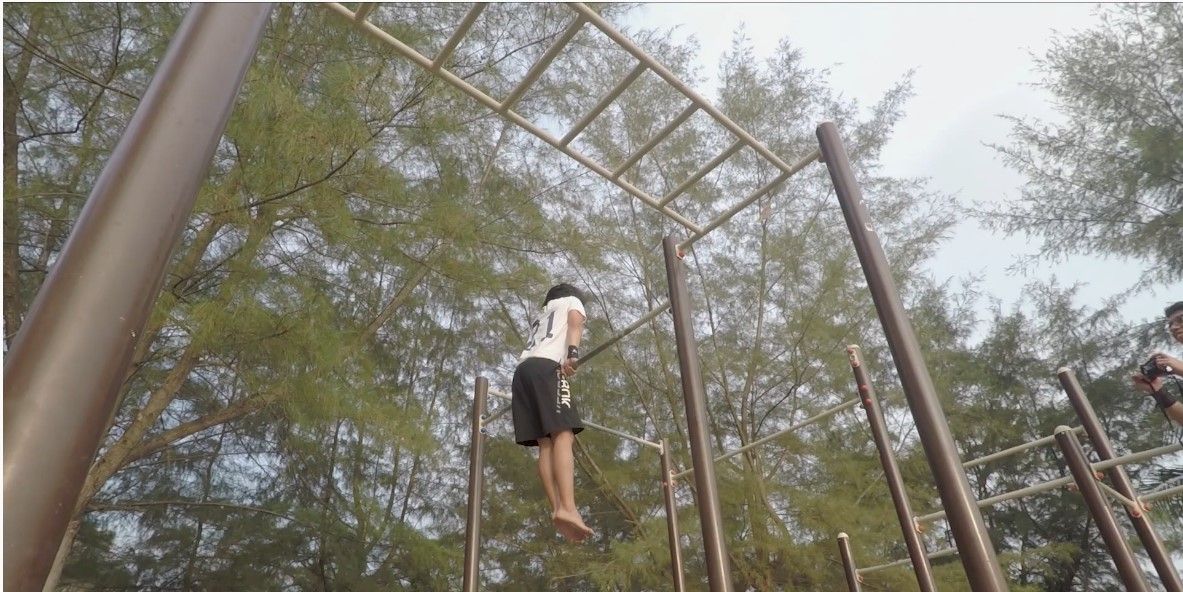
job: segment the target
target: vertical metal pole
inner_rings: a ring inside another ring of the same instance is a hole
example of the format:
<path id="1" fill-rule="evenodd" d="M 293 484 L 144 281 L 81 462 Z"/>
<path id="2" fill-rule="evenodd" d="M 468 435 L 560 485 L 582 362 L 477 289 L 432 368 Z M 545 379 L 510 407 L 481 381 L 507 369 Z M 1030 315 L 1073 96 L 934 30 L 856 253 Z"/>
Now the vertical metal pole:
<path id="1" fill-rule="evenodd" d="M 470 466 L 468 484 L 468 504 L 467 509 L 463 583 L 462 591 L 467 592 L 477 592 L 479 585 L 479 568 L 481 512 L 483 501 L 483 461 L 485 442 L 482 421 L 486 411 L 488 388 L 488 380 L 484 377 L 478 376 L 476 381 L 472 414 L 470 445 Z"/>
<path id="2" fill-rule="evenodd" d="M 1060 426 L 1055 429 L 1055 437 L 1073 477 L 1111 555 L 1118 572 L 1127 592 L 1149 592 L 1148 585 L 1105 497 L 1097 483 L 1095 475 L 1075 434 L 1066 426 Z"/>
<path id="3" fill-rule="evenodd" d="M 732 585 L 726 547 L 724 539 L 719 497 L 715 475 L 711 442 L 709 438 L 708 411 L 694 332 L 691 306 L 685 271 L 673 236 L 667 236 L 663 241 L 663 246 L 672 314 L 688 425 L 688 433 L 698 499 L 698 506 L 701 522 L 710 592 L 732 592 Z"/>
<path id="4" fill-rule="evenodd" d="M 1088 399 L 1071 369 L 1065 367 L 1058 370 L 1058 378 L 1091 442 L 1092 447 L 1101 461 L 1114 458 L 1115 454 L 1109 439 Z M 1183 592 L 1183 584 L 1169 554 L 1145 512 L 1138 512 L 1126 507 L 1126 511 L 1142 544 L 1150 558 L 1167 592 Z M 1138 500 L 1137 494 L 1128 476 L 1122 467 L 1118 466 L 1107 470 L 1113 488 L 1119 493 L 1133 500 Z"/>
<path id="5" fill-rule="evenodd" d="M 962 563 L 974 592 L 995 592 L 1008 590 L 1008 586 L 964 470 L 945 416 L 925 364 L 916 336 L 898 295 L 884 251 L 865 211 L 861 193 L 836 127 L 832 122 L 820 124 L 817 130 L 822 156 L 830 175 L 883 328 L 936 485 L 940 494 Z"/>
<path id="6" fill-rule="evenodd" d="M 927 552 L 917 530 L 914 516 L 898 465 L 894 456 L 884 417 L 859 356 L 859 346 L 850 344 L 847 349 L 848 356 L 858 390 L 879 455 L 901 529 L 921 592 L 936 592 L 936 587 Z"/>
<path id="7" fill-rule="evenodd" d="M 4 374 L 4 507 L 4 588 L 11 590 L 41 590 L 73 512 L 80 491 L 118 397 L 137 340 L 153 308 L 170 256 L 180 238 L 272 9 L 272 4 L 194 4 L 181 24 L 126 129 L 97 180 L 65 246 L 33 302 L 7 357 Z"/>
<path id="8" fill-rule="evenodd" d="M 675 486 L 672 467 L 669 455 L 668 441 L 662 438 L 661 443 L 660 459 L 661 463 L 663 496 L 667 518 L 667 529 L 669 541 L 673 587 L 674 592 L 683 592 L 685 586 L 684 579 L 684 571 L 680 545 L 680 536 L 677 518 L 677 509 L 674 491 Z"/>
<path id="9" fill-rule="evenodd" d="M 845 577 L 849 592 L 861 592 L 860 581 L 849 544 L 849 537 L 846 533 L 840 532 L 837 538 L 841 559 L 843 563 Z"/>

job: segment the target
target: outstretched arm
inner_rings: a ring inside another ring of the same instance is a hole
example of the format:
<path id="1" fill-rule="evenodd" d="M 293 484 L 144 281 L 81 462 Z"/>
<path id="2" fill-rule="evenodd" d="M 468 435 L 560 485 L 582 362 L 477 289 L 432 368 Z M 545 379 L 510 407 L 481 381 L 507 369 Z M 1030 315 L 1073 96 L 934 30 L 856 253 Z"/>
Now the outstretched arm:
<path id="1" fill-rule="evenodd" d="M 582 333 L 585 321 L 584 315 L 577 311 L 572 309 L 567 311 L 567 321 L 566 344 L 568 351 L 573 347 L 577 348 L 581 341 Z M 574 357 L 568 356 L 562 364 L 562 372 L 564 376 L 570 376 L 574 375 L 578 362 L 578 354 Z"/>

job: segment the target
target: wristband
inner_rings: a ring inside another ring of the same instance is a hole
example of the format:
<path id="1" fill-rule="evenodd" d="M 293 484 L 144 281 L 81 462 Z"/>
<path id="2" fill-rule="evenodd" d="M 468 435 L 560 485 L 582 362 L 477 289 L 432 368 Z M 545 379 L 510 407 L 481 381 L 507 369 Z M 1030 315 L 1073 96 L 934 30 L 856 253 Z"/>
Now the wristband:
<path id="1" fill-rule="evenodd" d="M 578 359 L 580 355 L 578 346 L 570 345 L 567 350 L 567 358 L 571 358 Z"/>
<path id="2" fill-rule="evenodd" d="M 1154 398 L 1157 404 L 1160 408 L 1165 409 L 1178 402 L 1172 398 L 1165 390 L 1161 389 L 1151 393 L 1150 396 Z"/>

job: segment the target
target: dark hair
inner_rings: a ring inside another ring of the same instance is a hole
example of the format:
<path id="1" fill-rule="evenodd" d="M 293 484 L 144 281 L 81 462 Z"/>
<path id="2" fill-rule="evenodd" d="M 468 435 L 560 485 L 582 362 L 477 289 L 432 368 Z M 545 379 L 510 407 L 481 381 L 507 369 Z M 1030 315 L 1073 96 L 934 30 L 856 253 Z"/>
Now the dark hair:
<path id="1" fill-rule="evenodd" d="M 544 306 L 552 300 L 572 296 L 578 298 L 582 304 L 584 301 L 584 296 L 583 292 L 573 285 L 566 283 L 560 283 L 550 288 L 547 293 L 544 302 Z"/>
<path id="2" fill-rule="evenodd" d="M 1183 301 L 1178 301 L 1168 306 L 1165 310 L 1165 315 L 1168 319 L 1172 315 L 1179 311 L 1183 310 Z"/>

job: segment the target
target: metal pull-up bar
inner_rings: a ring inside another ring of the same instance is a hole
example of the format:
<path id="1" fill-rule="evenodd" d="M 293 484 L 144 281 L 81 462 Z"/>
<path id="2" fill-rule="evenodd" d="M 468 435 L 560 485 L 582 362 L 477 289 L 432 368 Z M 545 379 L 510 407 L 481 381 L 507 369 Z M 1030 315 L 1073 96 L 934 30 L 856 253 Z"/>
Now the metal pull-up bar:
<path id="1" fill-rule="evenodd" d="M 855 406 L 860 402 L 856 399 L 844 402 L 821 412 L 786 428 L 716 457 L 712 460 L 716 463 L 734 457 L 746 451 L 813 424 L 821 420 Z M 695 468 L 691 467 L 674 475 L 675 478 L 681 478 L 693 473 Z"/>
<path id="2" fill-rule="evenodd" d="M 1011 456 L 1024 451 L 1041 446 L 1051 444 L 1055 442 L 1055 434 L 1043 437 L 996 452 L 991 454 L 964 462 L 963 467 L 968 469 L 983 464 Z M 1085 429 L 1080 426 L 1071 428 L 1074 433 L 1079 434 Z"/>
<path id="3" fill-rule="evenodd" d="M 901 559 L 890 562 L 876 565 L 865 568 L 861 568 L 856 570 L 859 575 L 872 573 L 895 567 L 907 565 L 912 560 L 908 559 Z M 957 549 L 954 547 L 950 547 L 924 554 L 925 559 L 929 560 L 952 556 L 957 554 Z"/>
<path id="4" fill-rule="evenodd" d="M 670 304 L 668 301 L 656 307 L 613 336 L 596 347 L 583 356 L 579 361 L 578 367 L 585 365 L 588 361 L 605 350 L 610 347 L 624 337 L 632 333 L 670 308 Z"/>

